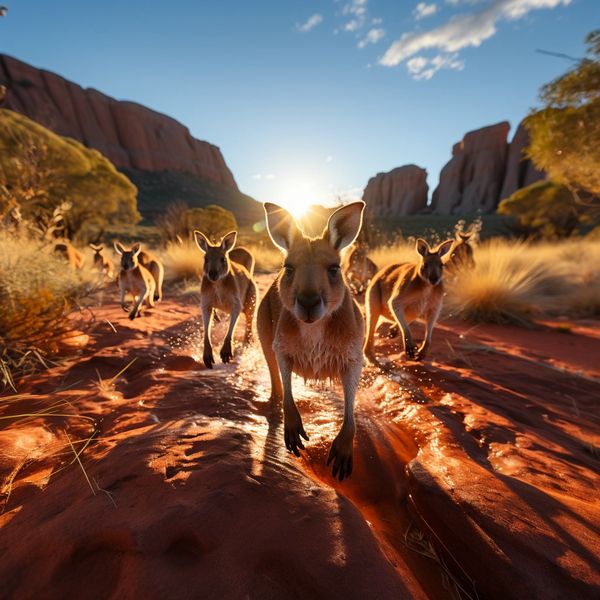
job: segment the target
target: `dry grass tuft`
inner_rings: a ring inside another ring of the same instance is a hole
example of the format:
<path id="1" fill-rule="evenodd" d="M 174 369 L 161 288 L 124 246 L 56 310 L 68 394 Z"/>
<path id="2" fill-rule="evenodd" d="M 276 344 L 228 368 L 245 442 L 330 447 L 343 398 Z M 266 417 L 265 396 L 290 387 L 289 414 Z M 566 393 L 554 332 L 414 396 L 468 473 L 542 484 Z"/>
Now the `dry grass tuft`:
<path id="1" fill-rule="evenodd" d="M 69 267 L 64 260 L 52 252 L 51 246 L 25 235 L 0 231 L 0 323 L 0 380 L 4 386 L 9 385 L 14 388 L 14 376 L 33 369 L 37 365 L 45 366 L 44 359 L 56 353 L 73 328 L 73 320 L 67 316 L 81 299 L 95 292 L 101 284 L 98 275 L 91 268 L 76 270 Z"/>
<path id="2" fill-rule="evenodd" d="M 202 271 L 203 263 L 203 255 L 193 240 L 187 239 L 182 243 L 172 242 L 168 243 L 162 254 L 162 258 L 165 269 L 165 277 L 168 282 L 180 282 L 194 279 L 198 279 Z"/>

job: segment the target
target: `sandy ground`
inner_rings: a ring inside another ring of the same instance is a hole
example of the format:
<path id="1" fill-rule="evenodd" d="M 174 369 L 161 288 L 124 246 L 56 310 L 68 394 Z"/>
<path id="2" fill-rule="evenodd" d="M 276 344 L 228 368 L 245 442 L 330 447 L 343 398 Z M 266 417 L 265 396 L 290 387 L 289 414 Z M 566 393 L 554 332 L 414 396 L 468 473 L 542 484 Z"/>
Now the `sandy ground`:
<path id="1" fill-rule="evenodd" d="M 234 363 L 206 370 L 201 361 L 198 306 L 190 299 L 168 300 L 132 323 L 115 303 L 94 308 L 96 323 L 88 344 L 59 366 L 22 384 L 19 397 L 0 400 L 0 598 L 184 598 L 247 599 L 484 598 L 563 599 L 600 597 L 600 323 L 542 323 L 536 329 L 444 322 L 436 330 L 430 358 L 424 365 L 404 362 L 397 341 L 379 337 L 376 347 L 385 367 L 367 366 L 358 396 L 354 473 L 349 481 L 335 482 L 325 466 L 327 452 L 341 422 L 342 406 L 339 389 L 293 383 L 310 442 L 300 460 L 284 451 L 282 423 L 268 411 L 269 377 L 258 346 L 239 351 Z M 223 323 L 215 330 L 217 357 Z M 30 413 L 29 419 L 5 418 Z"/>

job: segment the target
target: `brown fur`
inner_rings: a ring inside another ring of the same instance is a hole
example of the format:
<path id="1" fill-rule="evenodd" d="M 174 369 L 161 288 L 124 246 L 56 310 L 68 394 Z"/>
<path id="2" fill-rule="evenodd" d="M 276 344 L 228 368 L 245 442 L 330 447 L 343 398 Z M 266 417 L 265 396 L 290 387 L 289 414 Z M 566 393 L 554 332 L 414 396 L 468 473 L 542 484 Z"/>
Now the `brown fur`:
<path id="1" fill-rule="evenodd" d="M 240 246 L 232 249 L 229 254 L 229 259 L 245 267 L 248 272 L 252 275 L 254 274 L 255 260 L 253 256 L 249 250 L 244 247 Z"/>
<path id="2" fill-rule="evenodd" d="M 141 311 L 141 306 L 145 301 L 149 307 L 154 306 L 155 280 L 152 274 L 139 261 L 139 255 L 142 251 L 139 243 L 134 244 L 131 249 L 127 249 L 118 242 L 114 242 L 115 251 L 121 256 L 120 270 L 117 277 L 117 282 L 120 289 L 120 298 L 121 306 L 124 310 L 129 312 L 129 318 L 132 320 L 139 316 Z M 134 305 L 132 309 L 126 304 L 125 298 L 128 291 L 133 297 L 134 301 Z"/>
<path id="3" fill-rule="evenodd" d="M 367 289 L 366 297 L 367 337 L 364 350 L 368 358 L 375 361 L 374 348 L 374 338 L 379 319 L 383 318 L 396 324 L 402 334 L 405 353 L 408 358 L 419 360 L 425 357 L 431 342 L 432 333 L 441 309 L 444 291 L 442 278 L 443 268 L 443 257 L 447 255 L 453 244 L 452 240 L 447 240 L 432 250 L 425 240 L 418 239 L 416 246 L 419 257 L 418 263 L 393 264 L 379 271 Z M 418 318 L 424 320 L 426 325 L 426 336 L 419 348 L 414 345 L 409 325 Z"/>
<path id="4" fill-rule="evenodd" d="M 343 479 L 351 474 L 354 432 L 354 400 L 362 368 L 362 342 L 364 338 L 364 325 L 362 315 L 343 278 L 340 265 L 340 251 L 353 242 L 360 229 L 364 204 L 360 202 L 339 209 L 332 215 L 322 236 L 316 239 L 310 239 L 304 236 L 288 212 L 273 204 L 265 203 L 265 209 L 269 232 L 274 243 L 285 252 L 285 261 L 282 269 L 261 302 L 258 311 L 258 333 L 271 378 L 271 399 L 276 407 L 283 400 L 285 446 L 288 450 L 299 456 L 299 450 L 304 448 L 301 438 L 308 439 L 292 395 L 291 376 L 293 372 L 307 379 L 342 381 L 345 403 L 343 424 L 331 447 L 327 463 L 333 462 L 333 475 Z"/>
<path id="5" fill-rule="evenodd" d="M 454 245 L 446 262 L 445 269 L 447 275 L 455 275 L 462 270 L 470 270 L 475 268 L 474 251 L 473 252 L 472 242 L 473 232 L 466 233 L 458 232 L 454 241 Z"/>
<path id="6" fill-rule="evenodd" d="M 358 295 L 365 291 L 372 278 L 374 277 L 378 270 L 377 265 L 367 256 L 368 248 L 364 245 L 355 243 L 345 254 L 342 266 L 344 275 L 349 286 L 353 293 Z"/>
<path id="7" fill-rule="evenodd" d="M 105 276 L 109 279 L 113 279 L 114 275 L 114 264 L 112 260 L 108 255 L 103 245 L 98 245 L 90 243 L 89 246 L 94 251 L 93 262 L 95 267 Z"/>
<path id="8" fill-rule="evenodd" d="M 73 269 L 82 269 L 85 261 L 84 256 L 68 239 L 59 239 L 54 244 L 54 251 L 64 257 Z"/>
<path id="9" fill-rule="evenodd" d="M 244 313 L 246 321 L 244 344 L 251 343 L 253 321 L 258 295 L 257 287 L 250 273 L 245 266 L 229 258 L 237 236 L 236 232 L 232 232 L 223 237 L 219 243 L 214 245 L 199 231 L 194 231 L 196 243 L 204 255 L 204 266 L 201 284 L 201 309 L 204 326 L 204 343 L 203 358 L 206 368 L 212 368 L 214 364 L 213 350 L 210 338 L 213 314 L 216 309 L 230 315 L 229 327 L 220 351 L 221 360 L 227 364 L 233 356 L 233 336 L 240 313 Z"/>
<path id="10" fill-rule="evenodd" d="M 154 301 L 158 302 L 162 301 L 163 296 L 163 292 L 164 268 L 161 262 L 151 253 L 146 250 L 142 250 L 139 254 L 139 263 L 143 266 L 152 274 L 155 282 Z"/>

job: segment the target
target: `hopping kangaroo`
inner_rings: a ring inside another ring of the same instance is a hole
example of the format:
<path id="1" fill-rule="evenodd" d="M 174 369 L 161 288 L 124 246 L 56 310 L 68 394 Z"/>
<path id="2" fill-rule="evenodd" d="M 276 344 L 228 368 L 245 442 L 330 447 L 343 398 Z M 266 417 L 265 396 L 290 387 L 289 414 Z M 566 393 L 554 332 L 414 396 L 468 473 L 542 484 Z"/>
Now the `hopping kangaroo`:
<path id="1" fill-rule="evenodd" d="M 246 249 L 245 253 L 251 257 L 244 257 L 241 247 L 236 255 L 239 262 L 230 259 L 230 252 L 235 244 L 237 235 L 235 231 L 229 233 L 216 245 L 211 244 L 205 235 L 199 231 L 194 231 L 195 242 L 204 254 L 204 266 L 201 284 L 201 309 L 204 328 L 204 341 L 203 360 L 206 368 L 212 368 L 215 362 L 210 338 L 213 313 L 217 309 L 230 315 L 229 327 L 220 351 L 220 357 L 224 363 L 228 363 L 233 355 L 232 339 L 239 316 L 243 312 L 246 318 L 245 345 L 251 341 L 253 320 L 257 299 L 257 288 L 251 274 L 244 264 L 248 264 L 253 271 L 254 259 Z"/>
<path id="2" fill-rule="evenodd" d="M 98 245 L 91 243 L 89 245 L 94 252 L 93 261 L 94 266 L 104 275 L 109 279 L 112 279 L 114 275 L 114 266 L 113 262 L 102 245 Z"/>
<path id="3" fill-rule="evenodd" d="M 364 349 L 367 357 L 374 361 L 374 337 L 380 317 L 393 322 L 399 327 L 402 334 L 405 354 L 409 358 L 419 360 L 424 358 L 431 343 L 432 333 L 441 309 L 444 290 L 442 281 L 443 267 L 443 257 L 447 255 L 453 245 L 454 240 L 447 240 L 432 249 L 426 241 L 420 238 L 416 242 L 416 249 L 420 260 L 416 263 L 393 264 L 379 271 L 370 284 L 366 294 L 367 336 Z M 415 319 L 424 319 L 426 326 L 425 338 L 418 348 L 413 342 L 409 326 Z"/>
<path id="4" fill-rule="evenodd" d="M 164 275 L 164 268 L 161 262 L 152 254 L 146 250 L 142 250 L 139 254 L 138 258 L 141 265 L 145 267 L 151 274 L 154 279 L 155 283 L 154 293 L 153 297 L 154 301 L 158 302 L 162 301 L 163 295 L 162 291 Z"/>
<path id="5" fill-rule="evenodd" d="M 353 293 L 360 294 L 365 291 L 369 283 L 376 273 L 378 269 L 374 262 L 367 256 L 368 250 L 367 245 L 355 243 L 347 252 L 343 261 L 343 273 Z"/>
<path id="6" fill-rule="evenodd" d="M 333 476 L 339 475 L 340 481 L 352 473 L 353 438 L 355 433 L 354 410 L 355 396 L 363 364 L 362 347 L 364 336 L 363 317 L 342 277 L 339 251 L 353 243 L 361 228 L 364 202 L 355 202 L 339 209 L 332 214 L 321 237 L 312 239 L 303 235 L 290 213 L 274 204 L 265 203 L 266 220 L 272 241 L 286 254 L 283 268 L 261 302 L 258 311 L 258 333 L 271 378 L 271 401 L 276 405 L 283 400 L 284 425 L 284 439 L 286 448 L 297 456 L 304 447 L 301 438 L 308 439 L 292 393 L 292 373 L 314 380 L 341 380 L 344 393 L 344 416 L 342 426 L 330 449 L 327 466 L 333 461 Z"/>
<path id="7" fill-rule="evenodd" d="M 139 243 L 134 244 L 130 250 L 125 249 L 119 242 L 114 242 L 115 251 L 121 256 L 120 270 L 117 277 L 117 281 L 120 289 L 120 298 L 121 306 L 125 311 L 129 311 L 129 318 L 132 320 L 140 315 L 141 306 L 144 301 L 150 306 L 154 306 L 155 282 L 154 278 L 148 269 L 145 268 L 139 261 L 139 255 L 141 251 L 141 247 Z M 131 311 L 125 301 L 125 296 L 128 291 L 134 297 L 134 305 Z"/>

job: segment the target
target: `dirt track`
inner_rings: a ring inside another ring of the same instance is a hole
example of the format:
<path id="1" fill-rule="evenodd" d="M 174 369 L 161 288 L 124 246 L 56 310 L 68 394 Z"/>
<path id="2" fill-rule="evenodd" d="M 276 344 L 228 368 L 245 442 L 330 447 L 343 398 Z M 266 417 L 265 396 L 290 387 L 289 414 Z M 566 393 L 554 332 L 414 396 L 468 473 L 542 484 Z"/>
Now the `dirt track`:
<path id="1" fill-rule="evenodd" d="M 370 365 L 365 371 L 358 398 L 354 472 L 349 482 L 335 483 L 323 463 L 341 420 L 342 405 L 338 391 L 295 383 L 296 395 L 310 441 L 301 460 L 286 453 L 281 422 L 268 412 L 268 376 L 258 347 L 249 348 L 231 364 L 207 371 L 201 363 L 197 305 L 169 300 L 132 324 L 115 304 L 95 309 L 98 326 L 82 355 L 24 385 L 27 397 L 0 407 L 2 416 L 39 410 L 59 401 L 54 412 L 73 415 L 2 421 L 0 467 L 4 496 L 0 538 L 2 597 L 88 598 L 449 598 L 452 591 L 464 598 L 596 598 L 600 595 L 600 507 L 595 490 L 600 489 L 600 366 L 600 335 L 597 324 L 582 324 L 563 334 L 550 326 L 536 330 L 443 323 L 434 337 L 431 363 L 406 367 L 398 353 L 398 342 L 379 338 L 377 348 L 394 363 L 389 373 Z M 80 456 L 95 496 L 69 446 L 67 433 L 78 450 L 95 431 L 96 435 Z M 112 387 L 106 381 L 136 359 Z"/>

